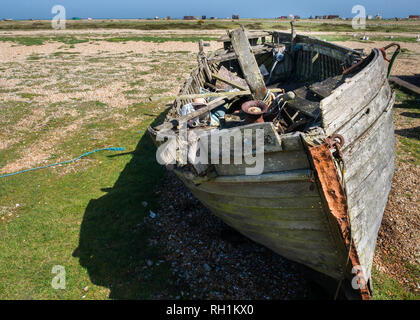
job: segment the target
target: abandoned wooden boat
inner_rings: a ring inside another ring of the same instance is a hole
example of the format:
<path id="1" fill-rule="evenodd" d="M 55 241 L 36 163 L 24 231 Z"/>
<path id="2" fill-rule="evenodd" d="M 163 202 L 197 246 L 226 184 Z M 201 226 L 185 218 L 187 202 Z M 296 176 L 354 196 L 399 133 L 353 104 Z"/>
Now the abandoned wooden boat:
<path id="1" fill-rule="evenodd" d="M 205 55 L 201 41 L 198 57 L 198 66 L 187 80 L 169 111 L 163 124 L 148 129 L 159 147 L 159 161 L 175 172 L 196 197 L 217 216 L 249 238 L 268 247 L 286 258 L 296 261 L 337 280 L 348 297 L 371 298 L 371 268 L 378 232 L 390 189 L 394 166 L 394 135 L 392 107 L 394 103 L 394 95 L 388 83 L 388 68 L 385 58 L 385 49 L 375 49 L 369 54 L 305 36 L 279 32 L 250 33 L 241 28 L 228 33 L 222 49 Z M 245 149 L 245 144 L 251 144 L 250 150 L 253 156 L 263 155 L 263 169 L 256 174 L 247 172 L 253 165 L 234 160 L 232 152 Z M 251 136 L 232 147 L 229 142 L 234 132 L 243 133 L 245 129 L 251 129 Z M 215 135 L 218 148 L 214 153 L 209 142 Z M 211 159 L 208 164 L 201 160 L 204 151 Z M 256 109 L 254 116 L 245 106 L 246 102 Z M 257 140 L 257 130 L 263 130 L 263 140 Z M 227 158 L 220 149 L 231 152 Z M 189 128 L 187 133 L 181 134 L 183 128 Z M 263 141 L 263 149 L 259 148 L 259 142 Z"/>

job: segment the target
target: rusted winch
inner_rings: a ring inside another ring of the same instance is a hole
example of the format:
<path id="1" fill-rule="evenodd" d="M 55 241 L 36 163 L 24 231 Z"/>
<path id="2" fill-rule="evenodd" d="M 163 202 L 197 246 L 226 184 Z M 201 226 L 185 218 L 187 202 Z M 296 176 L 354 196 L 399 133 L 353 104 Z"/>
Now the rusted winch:
<path id="1" fill-rule="evenodd" d="M 247 119 L 244 121 L 247 123 L 263 123 L 264 121 L 263 117 L 264 113 L 268 110 L 268 106 L 262 101 L 258 100 L 252 100 L 244 103 L 241 107 L 242 111 L 248 115 Z"/>

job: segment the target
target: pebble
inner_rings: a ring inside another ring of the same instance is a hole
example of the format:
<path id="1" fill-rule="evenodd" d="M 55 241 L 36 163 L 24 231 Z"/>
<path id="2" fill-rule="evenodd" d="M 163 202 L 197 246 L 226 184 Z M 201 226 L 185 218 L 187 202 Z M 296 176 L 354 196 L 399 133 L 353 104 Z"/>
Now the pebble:
<path id="1" fill-rule="evenodd" d="M 145 218 L 145 222 L 154 228 L 158 243 L 165 248 L 165 258 L 173 274 L 172 278 L 176 287 L 179 287 L 176 298 L 184 291 L 183 297 L 188 299 L 307 299 L 311 293 L 311 288 L 305 274 L 308 269 L 302 265 L 288 260 L 250 240 L 228 226 L 220 219 L 215 216 L 199 202 L 173 173 L 167 172 L 164 182 L 155 193 L 159 198 L 159 222 L 152 216 Z M 169 295 L 162 298 L 170 299 Z"/>
<path id="2" fill-rule="evenodd" d="M 153 220 L 156 216 L 156 212 L 155 214 L 154 212 L 150 210 L 150 216 Z"/>
<path id="3" fill-rule="evenodd" d="M 206 272 L 210 272 L 211 271 L 211 267 L 207 264 L 204 264 L 204 268 Z"/>

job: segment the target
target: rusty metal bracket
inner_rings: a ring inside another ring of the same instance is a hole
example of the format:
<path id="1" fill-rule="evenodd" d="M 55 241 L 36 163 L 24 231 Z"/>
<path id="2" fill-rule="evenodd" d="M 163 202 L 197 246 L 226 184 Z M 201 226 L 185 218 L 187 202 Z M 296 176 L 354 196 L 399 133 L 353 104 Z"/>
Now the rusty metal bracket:
<path id="1" fill-rule="evenodd" d="M 337 134 L 333 134 L 333 135 L 329 137 L 324 139 L 325 142 L 335 158 L 338 159 L 342 159 L 343 155 L 341 151 L 341 149 L 344 145 L 345 142 L 343 137 L 341 135 Z"/>
<path id="2" fill-rule="evenodd" d="M 346 193 L 338 173 L 333 155 L 334 153 L 340 160 L 342 156 L 341 148 L 344 144 L 344 140 L 342 136 L 338 135 L 334 135 L 326 139 L 324 144 L 309 147 L 309 151 L 316 174 L 317 181 L 320 186 L 321 192 L 324 202 L 327 206 L 329 212 L 333 218 L 330 220 L 335 221 L 344 244 L 348 251 L 348 257 L 347 262 L 351 262 L 353 268 L 360 266 L 360 262 L 357 251 L 351 236 L 351 230 Z M 358 270 L 357 276 L 359 280 L 359 292 L 362 299 L 366 300 L 370 299 L 370 293 L 367 287 L 367 282 L 363 275 L 361 270 Z"/>

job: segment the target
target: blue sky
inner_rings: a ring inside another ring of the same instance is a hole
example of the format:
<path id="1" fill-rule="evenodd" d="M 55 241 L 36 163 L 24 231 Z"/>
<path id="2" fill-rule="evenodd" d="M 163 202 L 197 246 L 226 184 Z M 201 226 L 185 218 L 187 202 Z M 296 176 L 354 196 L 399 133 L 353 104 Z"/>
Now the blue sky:
<path id="1" fill-rule="evenodd" d="M 358 4 L 365 6 L 368 14 L 376 15 L 378 13 L 387 18 L 398 17 L 406 17 L 411 14 L 420 14 L 419 0 L 297 0 L 284 1 L 278 0 L 213 0 L 207 1 L 165 0 L 56 0 L 0 0 L 0 18 L 27 19 L 52 19 L 51 8 L 58 3 L 66 8 L 67 19 L 75 16 L 85 18 L 89 17 L 96 18 L 144 18 L 157 16 L 162 17 L 181 17 L 185 15 L 199 16 L 203 15 L 219 17 L 228 17 L 234 12 L 245 18 L 255 17 L 260 18 L 270 18 L 283 15 L 296 14 L 306 17 L 311 15 L 338 14 L 343 17 L 352 17 L 351 8 Z"/>

